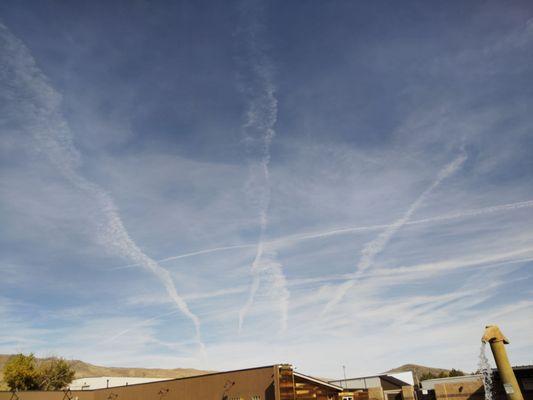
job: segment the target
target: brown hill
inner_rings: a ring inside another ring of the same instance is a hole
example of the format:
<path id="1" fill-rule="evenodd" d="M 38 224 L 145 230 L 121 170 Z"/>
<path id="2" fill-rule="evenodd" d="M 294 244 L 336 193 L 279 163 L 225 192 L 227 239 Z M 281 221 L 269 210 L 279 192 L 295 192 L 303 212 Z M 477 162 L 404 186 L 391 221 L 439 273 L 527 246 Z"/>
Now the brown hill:
<path id="1" fill-rule="evenodd" d="M 415 379 L 415 383 L 419 383 L 419 377 L 426 374 L 430 373 L 437 377 L 440 373 L 449 374 L 450 370 L 447 369 L 430 367 L 414 364 L 405 364 L 401 366 L 393 369 L 386 372 L 403 372 L 412 371 Z"/>
<path id="2" fill-rule="evenodd" d="M 109 367 L 93 365 L 79 360 L 67 360 L 68 362 L 76 372 L 76 378 L 83 377 L 114 376 L 139 377 L 170 378 L 177 378 L 200 375 L 212 372 L 186 368 L 166 369 L 129 368 L 127 367 Z M 0 354 L 0 390 L 8 389 L 3 381 L 3 370 L 5 364 L 11 355 Z M 45 359 L 37 359 L 40 360 L 47 360 Z"/>

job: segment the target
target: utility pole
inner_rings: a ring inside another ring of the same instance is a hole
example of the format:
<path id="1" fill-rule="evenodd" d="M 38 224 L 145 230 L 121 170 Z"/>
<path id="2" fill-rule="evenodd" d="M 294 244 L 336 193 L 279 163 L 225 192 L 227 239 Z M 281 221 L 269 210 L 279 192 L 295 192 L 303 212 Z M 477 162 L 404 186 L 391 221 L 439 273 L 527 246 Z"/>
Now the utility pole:
<path id="1" fill-rule="evenodd" d="M 341 367 L 343 368 L 344 382 L 344 387 L 347 388 L 347 383 L 346 370 L 346 366 L 344 365 Z"/>

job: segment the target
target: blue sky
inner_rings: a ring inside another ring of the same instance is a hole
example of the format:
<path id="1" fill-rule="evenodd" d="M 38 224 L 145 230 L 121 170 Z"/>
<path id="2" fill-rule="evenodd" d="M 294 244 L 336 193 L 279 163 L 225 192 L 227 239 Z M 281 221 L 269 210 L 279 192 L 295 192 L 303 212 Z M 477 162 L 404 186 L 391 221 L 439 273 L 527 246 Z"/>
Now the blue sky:
<path id="1" fill-rule="evenodd" d="M 337 1 L 151 2 L 5 1 L 0 4 L 1 228 L 0 233 L 0 353 L 27 352 L 68 357 L 105 365 L 229 369 L 288 361 L 304 372 L 338 378 L 345 364 L 349 375 L 376 373 L 408 362 L 474 371 L 484 324 L 497 323 L 510 338 L 509 355 L 516 365 L 533 362 L 533 156 L 533 8 L 531 2 L 359 2 Z"/>

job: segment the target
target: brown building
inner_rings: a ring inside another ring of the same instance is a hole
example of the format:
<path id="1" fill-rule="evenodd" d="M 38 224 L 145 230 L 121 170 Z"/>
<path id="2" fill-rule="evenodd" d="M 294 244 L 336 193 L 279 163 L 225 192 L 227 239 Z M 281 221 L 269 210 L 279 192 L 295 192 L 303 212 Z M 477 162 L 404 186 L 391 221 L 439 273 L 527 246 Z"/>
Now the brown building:
<path id="1" fill-rule="evenodd" d="M 290 365 L 274 365 L 269 366 L 209 374 L 184 378 L 102 389 L 69 391 L 50 391 L 0 392 L 0 400 L 336 400 L 342 389 L 338 386 L 295 372 Z"/>
<path id="2" fill-rule="evenodd" d="M 485 395 L 483 383 L 481 375 L 467 375 L 463 376 L 440 378 L 426 380 L 421 382 L 422 390 L 419 396 L 419 400 L 485 400 Z M 515 366 L 513 370 L 517 379 L 519 386 L 525 400 L 533 400 L 533 366 Z M 493 370 L 493 400 L 508 400 L 497 370 Z"/>

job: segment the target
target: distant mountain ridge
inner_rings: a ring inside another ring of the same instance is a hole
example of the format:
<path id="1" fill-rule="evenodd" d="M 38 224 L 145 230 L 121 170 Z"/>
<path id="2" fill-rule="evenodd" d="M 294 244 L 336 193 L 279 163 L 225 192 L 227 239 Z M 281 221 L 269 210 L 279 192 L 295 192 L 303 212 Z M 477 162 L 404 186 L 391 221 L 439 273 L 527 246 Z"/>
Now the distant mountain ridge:
<path id="1" fill-rule="evenodd" d="M 431 367 L 421 365 L 413 364 L 405 364 L 401 366 L 393 369 L 386 371 L 390 373 L 397 372 L 405 372 L 409 371 L 413 372 L 415 383 L 419 383 L 419 379 L 422 375 L 430 373 L 436 376 L 440 375 L 441 373 L 448 374 L 452 370 L 448 369 Z"/>
<path id="2" fill-rule="evenodd" d="M 207 374 L 215 371 L 206 371 L 189 368 L 161 369 L 151 368 L 108 367 L 95 365 L 78 360 L 66 360 L 76 372 L 75 378 L 87 377 L 112 376 L 137 377 L 170 378 L 179 378 Z M 3 381 L 3 370 L 6 363 L 12 355 L 0 354 L 0 390 L 6 390 L 7 387 Z M 42 362 L 51 358 L 37 358 Z"/>

